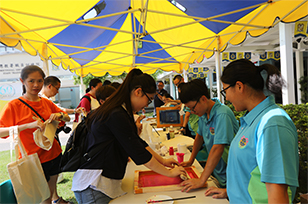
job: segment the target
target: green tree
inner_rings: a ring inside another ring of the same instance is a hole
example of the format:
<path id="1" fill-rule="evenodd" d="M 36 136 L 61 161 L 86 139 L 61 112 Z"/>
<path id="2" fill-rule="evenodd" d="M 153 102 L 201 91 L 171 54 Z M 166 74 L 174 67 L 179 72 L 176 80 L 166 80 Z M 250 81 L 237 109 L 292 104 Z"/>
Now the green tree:
<path id="1" fill-rule="evenodd" d="M 306 76 L 302 76 L 299 81 L 298 83 L 300 84 L 300 89 L 302 93 L 302 97 L 301 99 L 302 103 L 307 103 L 308 101 L 308 77 Z"/>
<path id="2" fill-rule="evenodd" d="M 118 81 L 123 81 L 127 75 L 127 73 L 125 72 L 118 76 L 114 76 L 110 75 L 108 72 L 103 76 L 99 77 L 95 77 L 91 74 L 86 75 L 88 76 L 83 77 L 83 83 L 87 88 L 90 82 L 93 78 L 99 78 L 103 82 L 107 79 L 111 81 L 111 82 Z M 158 69 L 155 73 L 151 74 L 155 81 L 157 80 L 157 76 L 163 72 L 162 70 Z M 76 85 L 81 83 L 80 76 L 74 76 L 74 84 Z"/>

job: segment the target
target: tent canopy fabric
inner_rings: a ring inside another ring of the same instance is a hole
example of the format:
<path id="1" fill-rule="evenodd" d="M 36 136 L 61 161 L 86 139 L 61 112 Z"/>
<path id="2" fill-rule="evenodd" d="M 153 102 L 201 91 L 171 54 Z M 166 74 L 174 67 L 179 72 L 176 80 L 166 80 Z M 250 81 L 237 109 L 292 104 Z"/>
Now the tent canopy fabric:
<path id="1" fill-rule="evenodd" d="M 61 64 L 64 69 L 69 69 L 78 75 L 86 76 L 89 72 L 95 76 L 102 76 L 107 72 L 112 75 L 119 75 L 133 68 L 139 68 L 148 73 L 153 73 L 159 68 L 165 71 L 175 71 L 180 72 L 196 60 L 201 61 L 204 56 L 208 58 L 216 51 L 222 52 L 230 43 L 234 45 L 239 44 L 245 40 L 246 35 L 257 36 L 261 35 L 279 22 L 294 22 L 308 15 L 308 0 L 274 0 L 270 1 L 264 0 L 197 0 L 193 1 L 185 0 L 83 0 L 76 1 L 68 0 L 0 0 L 0 42 L 8 46 L 14 46 L 21 45 L 25 51 L 32 55 L 39 54 L 43 60 L 50 60 L 57 65 Z M 93 13 L 98 13 L 96 17 L 85 18 Z"/>

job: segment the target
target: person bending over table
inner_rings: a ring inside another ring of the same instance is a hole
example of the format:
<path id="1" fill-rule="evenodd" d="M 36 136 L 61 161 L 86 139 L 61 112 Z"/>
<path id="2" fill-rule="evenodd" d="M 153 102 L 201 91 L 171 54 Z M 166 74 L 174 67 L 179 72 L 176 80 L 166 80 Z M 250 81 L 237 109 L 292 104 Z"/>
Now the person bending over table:
<path id="1" fill-rule="evenodd" d="M 220 103 L 219 99 L 210 99 L 208 89 L 205 83 L 201 79 L 196 79 L 181 85 L 180 99 L 183 104 L 191 110 L 191 112 L 199 116 L 197 136 L 196 135 L 191 156 L 189 160 L 180 164 L 182 166 L 191 166 L 199 151 L 204 141 L 204 143 L 209 155 L 205 166 L 200 178 L 187 180 L 180 183 L 183 187 L 182 191 L 189 191 L 204 186 L 207 180 L 212 174 L 219 182 L 220 186 L 226 186 L 226 175 L 227 159 L 229 146 L 234 136 L 238 130 L 238 122 L 230 108 Z"/>
<path id="2" fill-rule="evenodd" d="M 114 94 L 109 97 L 101 106 L 89 114 L 86 123 L 89 130 L 87 137 L 87 152 L 98 145 L 101 150 L 77 170 L 73 177 L 72 190 L 75 194 L 78 203 L 108 203 L 113 199 L 124 194 L 121 188 L 121 180 L 123 179 L 129 157 L 138 165 L 144 165 L 150 169 L 160 174 L 170 177 L 175 177 L 185 172 L 184 167 L 177 167 L 170 169 L 165 168 L 165 166 L 171 167 L 178 163 L 173 159 L 164 159 L 154 152 L 148 145 L 148 144 L 139 137 L 134 119 L 133 114 L 150 104 L 156 92 L 156 87 L 154 79 L 149 75 L 144 73 L 138 69 L 132 69 L 129 73 L 124 81 Z"/>
<path id="3" fill-rule="evenodd" d="M 298 183 L 299 160 L 298 159 L 298 137 L 296 128 L 290 118 L 285 111 L 275 104 L 273 94 L 280 94 L 284 83 L 277 68 L 269 64 L 262 65 L 258 67 L 248 60 L 237 60 L 229 64 L 224 70 L 221 79 L 223 86 L 222 94 L 234 105 L 236 111 L 247 111 L 245 115 L 241 118 L 241 126 L 230 147 L 227 171 L 227 189 L 209 188 L 204 195 L 211 195 L 215 198 L 229 197 L 230 203 L 290 203 L 293 201 Z"/>

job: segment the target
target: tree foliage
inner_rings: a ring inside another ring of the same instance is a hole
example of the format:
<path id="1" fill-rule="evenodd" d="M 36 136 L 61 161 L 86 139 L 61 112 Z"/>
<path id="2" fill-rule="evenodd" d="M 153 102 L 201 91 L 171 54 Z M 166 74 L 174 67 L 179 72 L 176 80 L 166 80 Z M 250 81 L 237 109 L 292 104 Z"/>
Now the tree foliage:
<path id="1" fill-rule="evenodd" d="M 124 71 L 121 75 L 117 76 L 113 76 L 108 73 L 106 73 L 106 75 L 100 77 L 96 77 L 91 74 L 86 75 L 88 76 L 83 77 L 83 83 L 87 88 L 90 82 L 93 78 L 99 78 L 103 83 L 106 80 L 110 80 L 112 82 L 116 81 L 120 83 L 122 83 L 125 78 L 127 75 L 126 71 L 125 73 Z M 155 73 L 151 74 L 155 81 L 157 80 L 157 76 L 163 72 L 162 70 L 158 69 Z M 81 84 L 80 76 L 74 76 L 74 85 Z"/>

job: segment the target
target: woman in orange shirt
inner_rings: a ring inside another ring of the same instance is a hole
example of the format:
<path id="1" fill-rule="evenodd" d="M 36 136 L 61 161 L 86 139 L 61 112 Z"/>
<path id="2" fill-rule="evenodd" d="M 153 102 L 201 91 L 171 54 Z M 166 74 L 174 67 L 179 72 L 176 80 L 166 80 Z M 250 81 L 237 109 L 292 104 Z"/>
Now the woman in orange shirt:
<path id="1" fill-rule="evenodd" d="M 0 115 L 0 137 L 7 137 L 9 134 L 9 127 L 14 126 L 18 126 L 21 141 L 28 155 L 35 153 L 38 154 L 46 179 L 48 183 L 51 195 L 52 195 L 55 188 L 58 174 L 60 170 L 59 164 L 61 159 L 61 154 L 62 150 L 58 142 L 55 139 L 52 146 L 49 151 L 42 149 L 36 145 L 33 137 L 33 133 L 37 128 L 44 130 L 45 126 L 43 121 L 41 121 L 40 117 L 19 99 L 21 99 L 33 108 L 45 121 L 50 120 L 48 121 L 56 120 L 69 121 L 70 117 L 53 103 L 53 102 L 47 99 L 39 97 L 38 93 L 39 93 L 43 86 L 45 75 L 41 68 L 37 66 L 31 65 L 22 69 L 21 74 L 21 81 L 23 85 L 24 95 L 9 102 L 3 109 Z M 51 197 L 43 202 L 44 203 L 51 203 Z"/>

